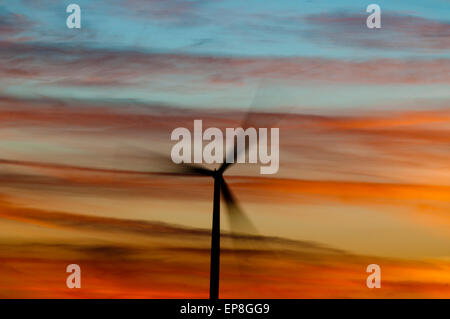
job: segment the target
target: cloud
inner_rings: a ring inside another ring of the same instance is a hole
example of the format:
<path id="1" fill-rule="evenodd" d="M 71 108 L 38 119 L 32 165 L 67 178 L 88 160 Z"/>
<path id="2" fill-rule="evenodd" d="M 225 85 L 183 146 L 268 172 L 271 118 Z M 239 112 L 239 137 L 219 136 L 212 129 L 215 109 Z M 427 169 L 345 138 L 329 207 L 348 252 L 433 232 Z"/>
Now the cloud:
<path id="1" fill-rule="evenodd" d="M 176 76 L 190 82 L 211 86 L 238 85 L 257 79 L 270 79 L 295 84 L 311 81 L 316 81 L 325 83 L 408 84 L 449 83 L 450 63 L 447 59 L 425 60 L 407 60 L 385 59 L 357 62 L 340 60 L 309 58 L 249 58 L 201 56 L 182 54 L 163 54 L 125 50 L 92 49 L 80 47 L 56 46 L 38 44 L 2 42 L 0 50 L 0 75 L 10 81 L 15 79 L 34 80 L 43 85 L 48 85 L 69 87 L 90 86 L 104 87 L 131 86 L 136 88 L 155 85 L 164 79 L 171 80 Z"/>
<path id="2" fill-rule="evenodd" d="M 1 204 L 2 208 L 1 217 L 23 222 L 53 227 L 69 229 L 77 229 L 86 231 L 118 233 L 128 233 L 145 236 L 163 236 L 176 234 L 182 237 L 197 236 L 205 236 L 210 233 L 206 230 L 196 229 L 190 229 L 168 225 L 163 223 L 142 221 L 143 220 L 132 220 L 84 215 L 70 214 L 70 213 L 46 211 L 38 209 L 26 208 L 12 204 L 3 198 Z"/>
<path id="3" fill-rule="evenodd" d="M 179 250 L 190 250 L 194 252 L 210 251 L 207 247 L 189 247 L 189 241 L 193 242 L 210 237 L 210 230 L 206 229 L 189 227 L 153 221 L 106 217 L 93 215 L 79 214 L 35 208 L 30 208 L 14 202 L 12 198 L 1 193 L 0 200 L 0 218 L 13 220 L 22 223 L 32 224 L 50 228 L 60 228 L 68 231 L 77 230 L 93 234 L 105 233 L 113 236 L 124 235 L 134 235 L 151 239 L 164 238 L 169 238 L 178 243 L 185 243 L 187 247 L 168 246 L 162 248 L 175 253 Z M 248 251 L 244 249 L 237 253 L 244 254 L 261 252 L 269 254 L 268 249 L 285 250 L 288 254 L 290 249 L 303 250 L 303 254 L 321 253 L 319 254 L 339 256 L 337 255 L 351 256 L 348 252 L 308 241 L 293 240 L 280 237 L 228 233 L 223 231 L 221 236 L 224 241 L 223 252 L 229 252 L 234 249 L 239 249 L 239 246 L 231 245 L 231 240 L 237 240 L 242 243 L 246 242 L 261 243 L 265 244 L 270 242 L 270 246 L 253 246 L 254 252 Z M 103 254 L 109 254 L 108 250 L 112 250 L 116 248 L 107 246 L 104 250 L 101 246 L 82 251 L 94 252 L 98 250 Z M 76 245 L 72 247 L 67 244 L 48 244 L 48 247 L 57 247 L 62 246 L 70 250 L 78 249 Z M 116 252 L 124 251 L 119 245 Z M 115 238 L 122 238 L 127 242 L 124 236 Z"/>
<path id="4" fill-rule="evenodd" d="M 344 12 L 337 12 L 317 14 L 313 14 L 305 17 L 304 19 L 311 27 L 308 31 L 304 32 L 304 36 L 311 40 L 318 42 L 327 42 L 337 46 L 357 47 L 375 50 L 403 50 L 407 49 L 412 50 L 442 52 L 450 48 L 450 24 L 444 21 L 433 20 L 416 16 L 409 16 L 392 12 L 384 11 L 381 18 L 382 28 L 378 30 L 371 30 L 366 27 L 366 23 L 367 15 L 361 14 L 351 14 Z"/>
<path id="5" fill-rule="evenodd" d="M 0 36 L 2 36 L 2 41 L 13 41 L 22 40 L 16 36 L 18 36 L 29 28 L 29 27 L 35 25 L 32 21 L 28 19 L 28 17 L 22 14 L 8 12 L 2 11 L 0 14 Z"/>
<path id="6" fill-rule="evenodd" d="M 202 13 L 204 6 L 213 1 L 201 0 L 172 0 L 168 1 L 160 0 L 152 0 L 148 1 L 138 0 L 122 0 L 117 3 L 117 10 L 123 13 L 125 8 L 125 12 L 132 17 L 146 20 L 151 19 L 152 21 L 167 25 L 184 27 L 182 26 L 194 26 L 203 24 L 210 20 L 207 15 Z"/>
<path id="7" fill-rule="evenodd" d="M 281 118 L 277 124 L 281 129 L 280 145 L 283 158 L 280 173 L 286 172 L 286 176 L 300 176 L 297 167 L 303 167 L 302 179 L 328 179 L 394 183 L 433 184 L 444 185 L 448 171 L 446 167 L 449 114 L 444 100 L 440 105 L 423 100 L 415 110 L 381 110 L 344 112 L 339 115 L 285 114 L 252 113 L 256 126 L 266 127 L 272 125 L 274 118 Z M 158 149 L 160 153 L 169 154 L 171 146 L 170 133 L 176 127 L 192 128 L 194 119 L 202 119 L 205 127 L 239 127 L 246 115 L 242 112 L 229 112 L 217 110 L 203 110 L 181 109 L 135 103 L 129 100 L 117 105 L 105 102 L 47 99 L 21 99 L 3 96 L 0 100 L 0 120 L 4 133 L 21 145 L 26 145 L 32 136 L 35 147 L 48 144 L 46 153 L 37 153 L 25 147 L 12 148 L 5 143 L 3 159 L 18 160 L 28 159 L 37 162 L 54 162 L 71 166 L 83 166 L 88 174 L 88 168 L 97 168 L 148 172 L 161 167 L 148 153 L 121 146 L 128 145 L 154 150 Z M 71 158 L 63 154 L 70 150 Z M 51 159 L 52 155 L 60 160 Z"/>
<path id="8" fill-rule="evenodd" d="M 0 270 L 3 275 L 0 279 L 0 296 L 7 298 L 17 297 L 32 298 L 206 298 L 208 293 L 209 267 L 209 231 L 138 220 L 131 220 L 82 215 L 28 208 L 9 202 L 4 198 L 0 202 L 2 217 L 15 220 L 23 231 L 28 223 L 39 225 L 42 235 L 55 227 L 66 231 L 66 238 L 24 240 L 19 238 L 0 241 Z M 432 297 L 445 298 L 448 294 L 448 272 L 450 265 L 443 260 L 411 261 L 354 255 L 320 245 L 316 243 L 267 238 L 271 245 L 271 250 L 261 249 L 250 251 L 240 250 L 235 254 L 226 235 L 222 237 L 223 251 L 221 258 L 221 297 L 226 298 L 327 298 L 339 296 L 345 298 L 377 298 Z M 375 292 L 367 290 L 365 267 L 372 262 L 382 266 L 384 289 Z M 72 290 L 65 288 L 66 266 L 73 263 L 80 264 L 82 271 L 82 290 Z M 83 230 L 74 240 L 68 235 L 74 230 Z M 16 226 L 10 224 L 10 234 L 16 232 Z"/>
<path id="9" fill-rule="evenodd" d="M 239 195 L 238 199 L 246 203 L 275 205 L 275 203 L 303 205 L 318 204 L 334 204 L 374 207 L 381 210 L 385 207 L 403 208 L 397 211 L 398 216 L 424 225 L 424 221 L 432 228 L 444 228 L 450 226 L 450 219 L 446 211 L 450 208 L 446 200 L 450 193 L 450 186 L 440 185 L 409 184 L 370 182 L 305 180 L 290 178 L 270 178 L 227 175 L 227 180 L 234 192 Z M 167 176 L 157 173 L 135 173 L 131 171 L 123 171 L 119 174 L 113 170 L 97 170 L 93 168 L 79 168 L 71 166 L 35 165 L 29 162 L 11 163 L 13 167 L 19 165 L 38 169 L 37 173 L 29 174 L 1 173 L 2 189 L 19 190 L 30 190 L 51 199 L 60 194 L 102 198 L 121 198 L 129 200 L 138 198 L 177 201 L 198 201 L 209 202 L 211 198 L 210 190 L 212 185 L 210 179 L 202 178 Z M 83 217 L 76 221 L 76 227 L 93 227 L 100 222 L 113 224 L 112 221 Z M 8 218 L 36 218 L 37 214 L 27 214 L 27 211 L 10 213 Z M 51 215 L 47 218 L 41 213 L 39 223 L 51 219 L 54 224 L 65 215 Z M 142 232 L 147 231 L 143 222 L 139 222 Z M 130 221 L 127 227 L 132 228 L 137 225 Z M 63 226 L 67 223 L 63 221 L 59 224 Z M 405 214 L 404 208 L 410 213 Z M 3 216 L 8 213 L 3 211 Z"/>
<path id="10" fill-rule="evenodd" d="M 302 165 L 314 170 L 324 163 L 333 169 L 322 166 L 321 169 L 338 171 L 336 166 L 354 173 L 358 172 L 383 176 L 381 169 L 387 163 L 398 169 L 375 181 L 417 183 L 418 180 L 441 184 L 445 181 L 446 146 L 449 142 L 447 128 L 450 120 L 449 113 L 445 107 L 447 102 L 443 100 L 440 104 L 430 101 L 422 101 L 412 110 L 389 110 L 386 105 L 382 110 L 361 111 L 353 110 L 336 115 L 292 114 L 262 113 L 254 112 L 251 117 L 256 121 L 253 125 L 264 127 L 271 126 L 275 118 L 280 118 L 277 124 L 281 129 L 281 151 L 291 155 L 284 157 L 282 165 Z M 222 129 L 241 126 L 246 113 L 233 111 L 180 109 L 159 105 L 150 105 L 128 101 L 119 102 L 46 99 L 25 99 L 3 96 L 0 100 L 0 121 L 4 132 L 15 138 L 18 143 L 26 143 L 32 135 L 35 144 L 44 143 L 72 150 L 84 158 L 82 166 L 74 157 L 68 162 L 61 153 L 55 149 L 55 156 L 63 156 L 59 162 L 68 165 L 106 168 L 95 163 L 101 158 L 108 160 L 108 167 L 120 170 L 147 170 L 161 167 L 150 165 L 146 162 L 150 155 L 138 152 L 134 149 L 120 148 L 121 143 L 164 152 L 171 150 L 170 132 L 177 127 L 191 128 L 195 119 L 202 119 L 205 127 L 214 126 Z M 7 151 L 2 158 L 20 160 L 27 156 L 36 161 L 55 162 L 20 148 L 11 149 L 5 145 Z M 419 168 L 437 172 L 430 181 L 430 176 L 425 177 Z M 120 167 L 110 161 L 114 158 L 122 157 Z M 100 139 L 103 147 L 99 148 L 97 143 Z M 406 169 L 411 170 L 408 174 L 401 174 Z M 302 139 L 293 139 L 292 136 L 302 136 Z M 355 179 L 355 175 L 343 177 Z M 362 161 L 365 165 L 354 165 Z M 94 146 L 96 156 L 92 156 Z"/>
<path id="11" fill-rule="evenodd" d="M 160 151 L 165 154 L 171 147 L 169 135 L 174 127 L 191 127 L 194 119 L 203 119 L 204 125 L 222 128 L 241 126 L 245 113 L 216 109 L 182 109 L 159 103 L 147 104 L 131 99 L 80 100 L 68 98 L 28 97 L 0 95 L 0 190 L 6 194 L 0 197 L 0 297 L 79 298 L 205 298 L 208 292 L 210 231 L 206 228 L 194 228 L 148 220 L 177 209 L 172 218 L 186 223 L 185 209 L 196 210 L 197 205 L 210 205 L 212 179 L 188 178 L 156 173 L 166 168 L 144 151 L 122 148 L 122 143 Z M 281 134 L 281 168 L 278 177 L 252 176 L 252 166 L 237 165 L 227 172 L 227 180 L 238 199 L 258 213 L 258 205 L 266 206 L 258 217 L 267 224 L 276 216 L 286 219 L 284 208 L 295 214 L 314 213 L 326 208 L 370 211 L 375 219 L 384 214 L 410 226 L 382 224 L 408 244 L 422 240 L 419 251 L 432 250 L 435 256 L 445 253 L 449 216 L 448 124 L 450 120 L 447 100 L 433 100 L 407 101 L 406 106 L 416 108 L 399 110 L 398 105 L 376 105 L 380 109 L 330 112 L 326 114 L 256 114 L 257 123 L 274 123 L 277 118 Z M 439 87 L 450 82 L 450 64 L 448 58 L 349 60 L 344 59 L 219 56 L 143 51 L 137 49 L 101 47 L 102 40 L 89 48 L 98 35 L 95 31 L 68 34 L 40 28 L 32 32 L 27 16 L 8 14 L 0 19 L 0 79 L 3 94 L 28 94 L 34 90 L 65 96 L 81 96 L 88 92 L 157 92 L 182 93 L 187 99 L 229 89 L 245 91 L 250 83 L 268 80 L 281 86 L 317 85 L 326 89 L 328 85 L 381 87 L 392 84 L 414 88 L 423 85 Z M 358 255 L 314 242 L 264 236 L 232 235 L 223 232 L 221 297 L 237 298 L 366 297 L 449 297 L 449 262 L 444 260 L 404 260 Z M 209 1 L 123 0 L 101 9 L 133 19 L 151 20 L 153 25 L 179 28 L 214 23 L 219 33 L 213 42 L 220 43 L 221 32 L 242 32 L 241 36 L 267 41 L 282 34 L 298 40 L 298 33 L 322 44 L 358 48 L 440 53 L 449 48 L 447 22 L 388 13 L 382 17 L 383 30 L 366 30 L 365 16 L 334 13 L 308 16 L 304 20 L 279 12 L 250 15 L 238 12 L 226 21 L 216 21 L 219 14 L 225 16 L 231 12 L 206 11 Z M 365 266 L 378 262 L 383 268 L 383 291 L 369 291 L 365 285 Z M 66 265 L 79 262 L 83 270 L 83 290 L 77 291 L 65 289 Z M 327 221 L 321 220 L 314 224 L 321 239 L 347 247 L 341 231 L 334 237 L 320 232 Z M 356 231 L 372 228 L 356 221 L 351 227 Z M 370 242 L 365 233 L 361 241 L 363 245 Z M 28 36 L 37 34 L 40 40 L 36 42 Z M 302 108 L 309 101 L 296 101 Z M 435 235 L 441 228 L 444 236 Z M 392 251 L 401 252 L 400 245 Z"/>

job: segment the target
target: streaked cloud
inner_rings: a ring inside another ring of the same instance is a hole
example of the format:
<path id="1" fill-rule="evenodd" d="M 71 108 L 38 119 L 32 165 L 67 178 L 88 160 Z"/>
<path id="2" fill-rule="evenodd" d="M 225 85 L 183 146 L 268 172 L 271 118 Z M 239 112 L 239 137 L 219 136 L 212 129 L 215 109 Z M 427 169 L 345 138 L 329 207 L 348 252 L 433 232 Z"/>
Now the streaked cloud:
<path id="1" fill-rule="evenodd" d="M 12 233 L 19 226 L 26 229 L 28 223 L 39 225 L 42 231 L 51 231 L 54 226 L 64 228 L 68 233 L 72 230 L 82 230 L 77 244 L 64 241 L 57 243 L 42 241 L 17 240 L 1 243 L 1 270 L 3 274 L 0 284 L 7 293 L 2 292 L 3 297 L 42 298 L 131 298 L 174 298 L 187 297 L 205 298 L 208 292 L 209 246 L 209 232 L 141 221 L 100 218 L 25 208 L 9 203 L 3 199 L 1 203 L 2 217 L 10 218 L 18 223 L 11 228 Z M 417 264 L 409 261 L 355 255 L 309 242 L 286 241 L 281 239 L 267 238 L 268 246 L 255 246 L 249 251 L 234 245 L 224 235 L 222 257 L 222 295 L 244 298 L 259 297 L 271 298 L 294 297 L 331 297 L 386 298 L 394 293 L 398 297 L 413 297 L 430 296 L 445 297 L 448 293 L 448 262 L 433 260 Z M 379 263 L 383 268 L 383 283 L 387 288 L 378 292 L 368 291 L 365 285 L 365 268 L 368 263 Z M 83 289 L 76 291 L 65 289 L 65 265 L 76 262 L 83 268 Z M 240 237 L 240 244 L 259 240 L 254 237 Z M 161 246 L 161 239 L 167 244 Z"/>
<path id="2" fill-rule="evenodd" d="M 396 1 L 382 4 L 382 30 L 368 30 L 365 25 L 367 3 L 343 0 L 338 3 L 246 1 L 245 6 L 239 1 L 123 0 L 113 2 L 81 0 L 82 30 L 67 30 L 65 4 L 54 0 L 36 1 L 20 0 L 0 6 L 0 288 L 0 297 L 47 298 L 202 298 L 208 295 L 212 179 L 177 176 L 164 158 L 171 150 L 170 132 L 177 127 L 192 128 L 194 119 L 202 119 L 205 127 L 239 127 L 247 117 L 255 127 L 280 127 L 281 164 L 278 176 L 259 177 L 256 165 L 235 165 L 225 174 L 228 184 L 260 233 L 229 234 L 233 228 L 223 207 L 221 297 L 228 298 L 424 298 L 449 296 L 449 214 L 450 182 L 449 149 L 449 28 L 444 1 Z M 75 291 L 65 289 L 66 265 L 79 262 L 83 270 L 83 290 Z M 382 290 L 368 290 L 365 285 L 367 264 L 376 263 L 382 267 Z"/>
<path id="3" fill-rule="evenodd" d="M 76 48 L 68 46 L 48 46 L 40 44 L 3 43 L 0 52 L 0 58 L 3 66 L 0 72 L 9 78 L 38 80 L 41 85 L 82 86 L 138 86 L 154 85 L 163 78 L 179 77 L 211 86 L 228 84 L 241 85 L 249 81 L 260 79 L 284 81 L 291 84 L 301 84 L 311 80 L 323 83 L 333 83 L 384 84 L 388 83 L 407 84 L 449 83 L 450 65 L 447 59 L 425 60 L 417 60 L 379 59 L 367 61 L 354 61 L 308 58 L 262 58 L 216 57 L 180 54 L 162 54 L 123 50 Z"/>
<path id="4" fill-rule="evenodd" d="M 320 14 L 314 14 L 306 17 L 306 21 L 316 28 L 307 31 L 307 37 L 316 41 L 327 41 L 335 45 L 342 46 L 352 46 L 368 48 L 375 50 L 402 50 L 407 49 L 444 51 L 450 49 L 450 24 L 446 21 L 439 21 L 412 15 L 407 15 L 383 10 L 382 15 L 382 30 L 371 30 L 366 27 L 365 22 L 367 15 L 361 14 L 351 14 L 344 12 L 328 12 Z"/>

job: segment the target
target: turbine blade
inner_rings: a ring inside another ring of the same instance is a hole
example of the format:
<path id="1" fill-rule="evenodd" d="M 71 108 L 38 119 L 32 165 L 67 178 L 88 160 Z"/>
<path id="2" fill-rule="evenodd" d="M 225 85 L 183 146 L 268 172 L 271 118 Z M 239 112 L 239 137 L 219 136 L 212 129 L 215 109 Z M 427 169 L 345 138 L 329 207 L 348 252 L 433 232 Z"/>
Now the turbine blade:
<path id="1" fill-rule="evenodd" d="M 199 165 L 190 164 L 184 163 L 179 163 L 181 164 L 176 164 L 174 165 L 179 165 L 180 171 L 181 172 L 183 171 L 187 173 L 191 173 L 194 175 L 212 176 L 213 175 L 213 171 L 209 169 L 202 167 Z"/>
<path id="2" fill-rule="evenodd" d="M 251 259 L 260 252 L 267 251 L 269 246 L 262 236 L 259 235 L 256 228 L 240 207 L 230 189 L 228 185 L 222 177 L 221 180 L 221 189 L 223 197 L 227 206 L 229 223 L 230 223 L 230 236 L 228 237 L 231 241 L 233 254 L 238 272 L 240 276 L 244 276 L 250 269 L 248 265 L 253 264 Z"/>
<path id="3" fill-rule="evenodd" d="M 249 128 L 253 127 L 257 129 L 261 127 L 270 128 L 287 116 L 286 107 L 282 110 L 277 112 L 267 112 L 267 108 L 271 109 L 275 105 L 286 105 L 285 98 L 286 100 L 286 95 L 281 94 L 280 97 L 284 100 L 277 101 L 273 101 L 274 98 L 272 93 L 268 90 L 261 89 L 262 86 L 261 81 L 257 86 L 253 99 L 247 112 L 242 122 L 241 128 L 245 131 Z M 227 155 L 225 154 L 223 162 L 219 169 L 219 173 L 224 173 L 227 169 L 235 163 L 238 157 L 242 153 L 246 154 L 251 147 L 250 142 L 246 136 L 244 149 L 241 149 L 239 153 L 237 151 L 237 146 L 234 142 L 234 159 L 233 163 L 227 163 Z M 291 103 L 295 106 L 295 101 Z M 267 82 L 264 86 L 268 86 Z"/>
<path id="4" fill-rule="evenodd" d="M 132 170 L 108 168 L 103 168 L 80 166 L 46 162 L 25 161 L 9 159 L 4 159 L 0 158 L 0 165 L 6 165 L 38 168 L 43 169 L 49 169 L 65 171 L 80 171 L 88 173 L 99 173 L 112 174 L 133 175 L 158 176 L 168 176 L 191 175 L 203 175 L 212 176 L 212 171 L 191 165 L 184 165 L 176 171 L 163 172 L 145 171 Z"/>
<path id="5" fill-rule="evenodd" d="M 221 181 L 221 191 L 227 207 L 231 231 L 234 233 L 250 233 L 254 235 L 258 233 L 256 228 L 248 217 L 241 208 L 236 199 L 232 193 L 228 185 L 222 176 Z"/>
<path id="6" fill-rule="evenodd" d="M 147 175 L 165 175 L 165 173 L 159 172 L 151 172 L 128 170 L 123 170 L 111 168 L 102 168 L 79 166 L 71 165 L 45 162 L 25 161 L 9 159 L 0 159 L 0 165 L 7 165 L 28 167 L 32 167 L 46 169 L 69 170 L 82 171 L 86 172 L 99 173 L 122 174 Z"/>
<path id="7" fill-rule="evenodd" d="M 125 153 L 127 157 L 131 157 L 139 159 L 145 161 L 145 163 L 154 164 L 158 170 L 162 168 L 163 172 L 182 175 L 190 175 L 211 176 L 213 175 L 213 171 L 207 168 L 197 164 L 183 163 L 175 164 L 170 157 L 151 150 L 139 148 L 134 146 L 132 147 L 129 146 L 125 147 L 121 147 L 122 150 L 126 149 Z"/>
<path id="8" fill-rule="evenodd" d="M 225 172 L 229 167 L 237 162 L 237 159 L 242 153 L 247 154 L 250 147 L 250 142 L 248 138 L 249 137 L 245 137 L 245 145 L 244 149 L 239 150 L 239 153 L 237 147 L 237 143 L 234 143 L 234 150 L 233 154 L 234 154 L 233 162 L 229 162 L 227 161 L 227 157 L 225 154 L 224 161 L 218 170 L 220 174 L 221 173 Z M 243 127 L 244 131 L 249 127 Z"/>

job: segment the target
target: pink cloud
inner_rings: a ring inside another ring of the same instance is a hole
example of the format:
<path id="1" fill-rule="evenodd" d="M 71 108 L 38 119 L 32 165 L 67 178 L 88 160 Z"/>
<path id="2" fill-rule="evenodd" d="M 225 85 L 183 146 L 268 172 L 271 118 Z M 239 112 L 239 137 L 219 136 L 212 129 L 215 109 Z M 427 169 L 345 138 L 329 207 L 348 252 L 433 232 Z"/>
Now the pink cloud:
<path id="1" fill-rule="evenodd" d="M 423 60 L 410 60 L 382 59 L 358 62 L 354 61 L 308 58 L 241 58 L 198 56 L 177 54 L 157 54 L 132 51 L 114 51 L 99 49 L 56 47 L 3 42 L 0 48 L 0 76 L 5 79 L 33 79 L 45 84 L 69 86 L 133 86 L 138 87 L 148 85 L 154 81 L 175 76 L 190 82 L 212 85 L 222 85 L 226 84 L 241 85 L 247 80 L 264 79 L 272 79 L 300 84 L 310 80 L 326 83 L 356 83 L 379 84 L 394 83 L 409 84 L 450 83 L 450 63 L 448 59 Z"/>

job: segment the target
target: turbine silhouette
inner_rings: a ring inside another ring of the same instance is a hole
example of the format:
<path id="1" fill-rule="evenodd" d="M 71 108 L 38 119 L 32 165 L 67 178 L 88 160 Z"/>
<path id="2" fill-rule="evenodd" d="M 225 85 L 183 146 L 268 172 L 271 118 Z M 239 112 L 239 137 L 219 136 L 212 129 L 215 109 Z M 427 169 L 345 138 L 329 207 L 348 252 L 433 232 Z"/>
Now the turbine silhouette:
<path id="1" fill-rule="evenodd" d="M 178 170 L 181 175 L 192 175 L 208 177 L 212 177 L 214 181 L 213 206 L 211 239 L 210 282 L 210 299 L 215 300 L 219 299 L 219 284 L 220 262 L 220 197 L 221 193 L 227 207 L 229 215 L 231 228 L 235 228 L 238 223 L 250 230 L 254 229 L 249 219 L 243 212 L 225 180 L 223 174 L 233 163 L 229 163 L 225 160 L 218 169 L 208 169 L 199 165 L 188 164 L 184 163 L 179 164 Z M 246 149 L 248 149 L 248 143 L 246 143 Z M 235 158 L 238 155 L 235 151 Z"/>

